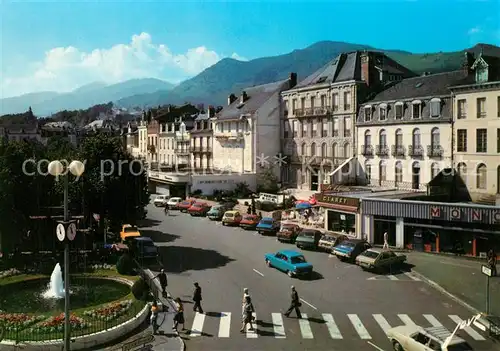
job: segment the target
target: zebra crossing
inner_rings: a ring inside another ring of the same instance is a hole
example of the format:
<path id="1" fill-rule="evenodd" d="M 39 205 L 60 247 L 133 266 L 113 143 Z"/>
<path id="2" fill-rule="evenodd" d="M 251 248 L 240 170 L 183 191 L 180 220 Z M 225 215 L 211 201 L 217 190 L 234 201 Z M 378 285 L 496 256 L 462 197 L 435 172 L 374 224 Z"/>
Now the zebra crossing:
<path id="1" fill-rule="evenodd" d="M 338 340 L 344 339 L 344 334 L 354 335 L 349 333 L 353 330 L 356 336 L 363 340 L 373 340 L 375 335 L 380 335 L 380 332 L 386 333 L 391 327 L 402 325 L 420 325 L 424 327 L 446 327 L 450 331 L 463 319 L 457 315 L 447 315 L 441 322 L 433 314 L 424 314 L 413 317 L 425 323 L 416 323 L 408 314 L 399 314 L 387 317 L 381 314 L 366 315 L 361 317 L 357 314 L 348 314 L 336 317 L 328 313 L 322 313 L 320 318 L 311 318 L 303 312 L 302 319 L 285 319 L 282 313 L 271 313 L 260 320 L 255 312 L 254 315 L 256 321 L 252 330 L 248 324 L 244 333 L 246 338 L 253 339 L 261 337 L 259 330 L 263 329 L 260 322 L 272 329 L 272 333 L 266 332 L 265 335 L 280 339 L 287 338 L 286 330 L 298 326 L 301 339 L 315 339 L 314 327 L 326 328 L 331 339 Z M 230 338 L 232 322 L 236 327 L 236 332 L 240 335 L 241 318 L 240 314 L 236 314 L 234 321 L 232 312 L 211 313 L 209 316 L 196 312 L 193 319 L 191 329 L 187 332 L 192 339 L 204 335 L 203 330 L 208 319 L 213 325 L 213 321 L 218 320 L 218 338 Z M 469 337 L 477 342 L 487 340 L 481 334 L 471 327 L 466 327 L 461 333 L 462 338 Z M 392 326 L 387 320 L 392 318 Z M 342 323 L 341 319 L 345 319 L 346 323 Z M 293 338 L 298 333 L 293 333 Z"/>
<path id="2" fill-rule="evenodd" d="M 378 275 L 367 278 L 367 280 L 377 280 L 404 281 L 409 281 L 420 282 L 421 280 L 420 278 L 410 272 L 397 272 L 398 275 L 392 274 L 382 275 Z"/>

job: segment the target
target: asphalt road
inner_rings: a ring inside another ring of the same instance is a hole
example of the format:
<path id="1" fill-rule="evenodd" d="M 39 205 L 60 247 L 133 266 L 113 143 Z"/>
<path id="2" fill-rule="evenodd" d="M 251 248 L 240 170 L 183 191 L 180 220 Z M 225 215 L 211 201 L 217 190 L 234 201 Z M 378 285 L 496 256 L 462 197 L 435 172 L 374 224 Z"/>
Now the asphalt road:
<path id="1" fill-rule="evenodd" d="M 354 265 L 341 262 L 325 253 L 304 251 L 305 258 L 313 264 L 316 274 L 312 280 L 297 280 L 265 265 L 264 254 L 286 248 L 296 249 L 293 245 L 278 243 L 274 237 L 267 237 L 237 228 L 225 227 L 206 218 L 193 218 L 186 214 L 175 212 L 166 217 L 160 209 L 149 205 L 148 220 L 142 229 L 143 235 L 152 237 L 160 249 L 164 266 L 169 276 L 169 290 L 172 295 L 181 297 L 185 302 L 186 331 L 182 334 L 188 350 L 361 350 L 390 350 L 391 346 L 384 332 L 384 328 L 410 323 L 426 326 L 441 324 L 453 331 L 455 325 L 454 318 L 468 319 L 472 316 L 471 312 L 433 289 L 408 272 L 395 272 L 391 275 L 377 275 L 363 271 Z M 256 333 L 240 333 L 241 307 L 242 294 L 245 287 L 250 289 L 258 321 Z M 291 284 L 295 286 L 303 302 L 301 310 L 306 319 L 287 318 L 282 314 L 288 308 Z M 477 329 L 469 329 L 470 335 L 464 331 L 459 334 L 477 350 L 494 350 L 500 348 L 488 340 L 484 340 Z M 193 313 L 191 300 L 194 281 L 202 286 L 204 315 Z"/>

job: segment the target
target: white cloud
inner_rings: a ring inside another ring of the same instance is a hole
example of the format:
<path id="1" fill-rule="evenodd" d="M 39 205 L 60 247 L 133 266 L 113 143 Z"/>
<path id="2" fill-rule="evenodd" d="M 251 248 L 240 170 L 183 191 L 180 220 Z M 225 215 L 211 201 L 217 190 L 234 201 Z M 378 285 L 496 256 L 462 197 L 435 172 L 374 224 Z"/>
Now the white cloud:
<path id="1" fill-rule="evenodd" d="M 114 83 L 135 78 L 153 77 L 176 83 L 193 76 L 216 63 L 225 56 L 202 46 L 190 49 L 183 53 L 173 53 L 166 45 L 153 43 L 151 35 L 145 32 L 132 36 L 129 44 L 117 44 L 109 48 L 94 49 L 90 52 L 84 52 L 73 46 L 53 48 L 45 53 L 44 61 L 32 63 L 33 68 L 27 75 L 25 70 L 18 76 L 3 77 L 1 85 L 2 97 L 13 96 L 36 91 L 69 91 L 88 83 L 99 81 Z M 230 57 L 243 61 L 247 59 L 234 52 Z"/>
<path id="2" fill-rule="evenodd" d="M 476 27 L 472 27 L 474 28 L 469 29 L 468 34 L 471 35 L 477 34 L 481 32 L 482 31 L 480 27 L 478 26 Z"/>

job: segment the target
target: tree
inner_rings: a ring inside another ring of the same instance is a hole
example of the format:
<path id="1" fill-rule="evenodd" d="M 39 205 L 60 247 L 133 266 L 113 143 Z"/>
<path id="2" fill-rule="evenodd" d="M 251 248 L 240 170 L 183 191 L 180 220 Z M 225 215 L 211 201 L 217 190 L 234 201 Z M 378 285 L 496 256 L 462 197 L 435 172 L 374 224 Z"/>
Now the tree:
<path id="1" fill-rule="evenodd" d="M 259 175 L 257 184 L 257 191 L 260 192 L 271 193 L 273 194 L 279 192 L 278 179 L 274 173 L 272 168 L 268 168 L 263 172 Z"/>

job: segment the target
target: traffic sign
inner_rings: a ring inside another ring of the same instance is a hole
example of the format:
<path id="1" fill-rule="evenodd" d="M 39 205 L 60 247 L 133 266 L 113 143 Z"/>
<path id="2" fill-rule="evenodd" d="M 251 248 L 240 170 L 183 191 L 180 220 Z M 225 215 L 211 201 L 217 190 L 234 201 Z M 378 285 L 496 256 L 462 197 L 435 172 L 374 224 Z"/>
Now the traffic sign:
<path id="1" fill-rule="evenodd" d="M 68 227 L 67 234 L 67 236 L 70 241 L 73 241 L 75 239 L 76 235 L 76 224 L 74 223 L 70 223 Z"/>
<path id="2" fill-rule="evenodd" d="M 483 265 L 482 265 L 481 269 L 482 273 L 489 277 L 493 276 L 492 275 L 492 269 L 490 267 Z"/>
<path id="3" fill-rule="evenodd" d="M 66 236 L 66 230 L 64 224 L 60 223 L 59 223 L 56 228 L 56 234 L 59 241 L 64 241 Z"/>

